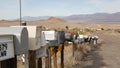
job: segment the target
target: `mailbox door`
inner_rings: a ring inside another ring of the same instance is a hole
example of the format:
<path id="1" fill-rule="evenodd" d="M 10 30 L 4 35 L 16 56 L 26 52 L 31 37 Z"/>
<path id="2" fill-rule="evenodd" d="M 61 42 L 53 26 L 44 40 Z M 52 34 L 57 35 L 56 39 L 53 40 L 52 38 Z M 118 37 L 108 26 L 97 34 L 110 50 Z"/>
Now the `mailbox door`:
<path id="1" fill-rule="evenodd" d="M 45 34 L 45 38 L 47 41 L 56 40 L 56 35 L 55 37 L 56 32 L 54 31 L 43 31 L 43 34 Z"/>
<path id="2" fill-rule="evenodd" d="M 60 44 L 64 43 L 65 39 L 65 35 L 64 31 L 57 31 L 57 36 L 58 44 Z"/>
<path id="3" fill-rule="evenodd" d="M 42 28 L 39 26 L 27 26 L 29 37 L 29 50 L 36 50 L 40 48 L 41 46 L 41 34 Z"/>
<path id="4" fill-rule="evenodd" d="M 36 48 L 37 49 L 38 49 L 42 46 L 41 43 L 42 39 L 41 41 L 41 34 L 42 28 L 41 27 L 37 27 L 36 30 L 36 46 L 35 44 Z"/>
<path id="5" fill-rule="evenodd" d="M 13 39 L 13 35 L 0 35 L 0 61 L 1 61 L 15 57 L 14 56 L 14 52 Z"/>

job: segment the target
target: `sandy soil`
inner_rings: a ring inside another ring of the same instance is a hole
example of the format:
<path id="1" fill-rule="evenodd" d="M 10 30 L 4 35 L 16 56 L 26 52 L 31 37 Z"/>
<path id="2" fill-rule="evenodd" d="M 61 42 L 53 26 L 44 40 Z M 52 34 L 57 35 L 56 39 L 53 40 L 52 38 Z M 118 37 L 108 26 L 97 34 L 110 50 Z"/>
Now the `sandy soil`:
<path id="1" fill-rule="evenodd" d="M 82 61 L 78 61 L 80 62 L 74 66 L 76 67 L 73 68 L 120 68 L 120 53 L 119 55 L 120 47 L 120 34 L 113 34 L 106 32 L 101 32 L 96 34 L 100 36 L 99 37 L 105 41 L 104 45 L 103 43 L 102 46 L 96 47 L 95 50 L 94 50 L 87 55 Z"/>

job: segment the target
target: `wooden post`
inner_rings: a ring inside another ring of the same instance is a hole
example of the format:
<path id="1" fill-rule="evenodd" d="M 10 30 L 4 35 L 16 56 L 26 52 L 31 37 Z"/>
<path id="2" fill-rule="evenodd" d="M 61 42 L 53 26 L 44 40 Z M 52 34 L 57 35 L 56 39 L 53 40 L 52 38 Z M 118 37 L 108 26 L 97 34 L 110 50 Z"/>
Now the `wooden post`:
<path id="1" fill-rule="evenodd" d="M 36 68 L 36 51 L 29 50 L 29 68 Z"/>
<path id="2" fill-rule="evenodd" d="M 49 61 L 48 57 L 49 56 L 45 57 L 45 68 L 49 68 L 49 64 L 48 61 Z"/>
<path id="3" fill-rule="evenodd" d="M 0 68 L 1 68 L 1 61 L 0 63 Z"/>
<path id="4" fill-rule="evenodd" d="M 53 58 L 54 64 L 54 68 L 57 68 L 57 52 L 54 52 Z"/>
<path id="5" fill-rule="evenodd" d="M 39 58 L 38 61 L 38 65 L 37 63 L 38 67 L 38 68 L 42 68 L 42 58 Z"/>
<path id="6" fill-rule="evenodd" d="M 14 58 L 6 60 L 0 62 L 1 63 L 0 68 L 17 68 L 17 56 L 14 57 Z"/>
<path id="7" fill-rule="evenodd" d="M 46 48 L 47 52 L 46 50 L 47 54 L 47 57 L 45 57 L 45 68 L 49 68 L 48 63 L 49 59 L 48 58 L 48 44 L 46 44 Z"/>
<path id="8" fill-rule="evenodd" d="M 74 56 L 75 46 L 74 41 L 72 47 L 73 45 L 73 58 Z"/>
<path id="9" fill-rule="evenodd" d="M 48 55 L 49 65 L 48 63 L 49 68 L 53 67 L 51 65 L 51 51 L 49 47 L 48 49 Z"/>
<path id="10" fill-rule="evenodd" d="M 62 45 L 61 57 L 61 68 L 64 68 L 64 42 Z"/>
<path id="11" fill-rule="evenodd" d="M 46 45 L 47 53 L 47 57 L 45 59 L 45 68 L 51 68 L 51 54 L 50 49 L 48 44 Z"/>
<path id="12" fill-rule="evenodd" d="M 51 53 L 49 47 L 47 50 L 48 56 L 46 57 L 45 64 L 45 68 L 51 68 Z"/>

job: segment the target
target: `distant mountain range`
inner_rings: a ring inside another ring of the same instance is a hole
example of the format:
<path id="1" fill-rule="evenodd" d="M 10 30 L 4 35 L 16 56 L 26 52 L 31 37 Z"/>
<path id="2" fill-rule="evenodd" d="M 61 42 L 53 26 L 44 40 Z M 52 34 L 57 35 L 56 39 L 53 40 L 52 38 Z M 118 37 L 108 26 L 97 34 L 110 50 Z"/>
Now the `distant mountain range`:
<path id="1" fill-rule="evenodd" d="M 47 19 L 51 16 L 40 16 L 36 17 L 26 16 L 22 18 L 22 20 L 27 21 L 32 21 L 43 20 Z"/>
<path id="2" fill-rule="evenodd" d="M 116 12 L 118 13 L 110 13 L 112 14 L 108 13 L 102 13 L 88 14 L 82 14 L 78 15 L 64 16 L 57 16 L 57 18 L 60 18 L 67 21 L 81 22 L 120 22 L 120 12 Z M 26 17 L 21 18 L 26 21 L 30 21 L 43 20 L 47 19 L 52 16 L 42 16 L 36 17 L 24 16 Z"/>

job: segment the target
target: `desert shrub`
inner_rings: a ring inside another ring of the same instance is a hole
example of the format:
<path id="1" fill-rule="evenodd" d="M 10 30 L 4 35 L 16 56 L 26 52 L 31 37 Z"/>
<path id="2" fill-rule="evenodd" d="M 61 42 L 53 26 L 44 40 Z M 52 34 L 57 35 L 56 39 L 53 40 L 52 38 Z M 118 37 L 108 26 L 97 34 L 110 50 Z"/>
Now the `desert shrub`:
<path id="1" fill-rule="evenodd" d="M 101 28 L 101 30 L 104 30 L 104 28 Z"/>
<path id="2" fill-rule="evenodd" d="M 95 32 L 93 30 L 86 28 L 85 31 L 88 32 Z"/>
<path id="3" fill-rule="evenodd" d="M 115 33 L 116 32 L 120 33 L 120 29 L 115 29 Z"/>

